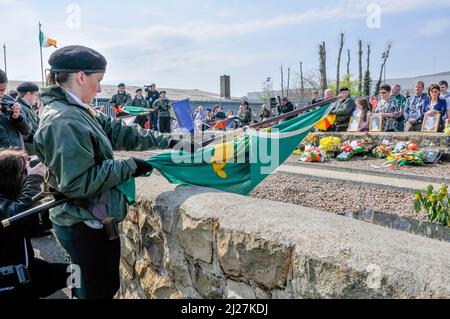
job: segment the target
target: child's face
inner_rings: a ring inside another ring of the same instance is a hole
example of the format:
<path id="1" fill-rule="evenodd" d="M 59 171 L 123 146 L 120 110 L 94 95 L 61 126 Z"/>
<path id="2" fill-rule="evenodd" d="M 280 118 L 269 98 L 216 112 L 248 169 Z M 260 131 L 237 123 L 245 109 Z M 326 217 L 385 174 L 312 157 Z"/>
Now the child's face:
<path id="1" fill-rule="evenodd" d="M 356 102 L 356 106 L 359 110 L 363 110 L 361 109 L 363 108 L 360 102 Z"/>

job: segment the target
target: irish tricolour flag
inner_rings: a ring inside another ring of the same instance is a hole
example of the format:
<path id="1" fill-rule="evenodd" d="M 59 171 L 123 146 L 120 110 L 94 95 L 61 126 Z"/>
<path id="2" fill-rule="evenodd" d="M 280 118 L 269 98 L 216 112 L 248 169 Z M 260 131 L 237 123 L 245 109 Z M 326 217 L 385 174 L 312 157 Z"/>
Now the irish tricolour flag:
<path id="1" fill-rule="evenodd" d="M 48 37 L 41 31 L 39 37 L 41 47 L 46 48 L 52 46 L 56 48 L 57 48 L 57 41 L 53 39 Z"/>

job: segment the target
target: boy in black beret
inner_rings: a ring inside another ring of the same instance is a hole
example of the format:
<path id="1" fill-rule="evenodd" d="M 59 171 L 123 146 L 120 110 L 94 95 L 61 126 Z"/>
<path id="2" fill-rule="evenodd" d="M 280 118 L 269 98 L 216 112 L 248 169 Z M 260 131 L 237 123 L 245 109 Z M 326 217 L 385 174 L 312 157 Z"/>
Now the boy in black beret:
<path id="1" fill-rule="evenodd" d="M 118 93 L 113 96 L 110 101 L 110 106 L 115 110 L 117 118 L 118 117 L 125 116 L 129 114 L 125 112 L 123 112 L 122 107 L 124 106 L 131 105 L 133 101 L 131 95 L 127 93 L 126 92 L 126 87 L 124 83 L 120 83 L 118 86 Z"/>
<path id="2" fill-rule="evenodd" d="M 38 128 L 39 124 L 39 120 L 38 116 L 35 111 L 36 105 L 38 103 L 39 95 L 39 86 L 32 82 L 22 82 L 17 88 L 17 89 L 19 95 L 17 101 L 20 105 L 23 113 L 27 121 L 31 128 L 31 131 L 29 135 L 24 137 L 25 146 L 25 150 L 31 155 L 35 154 L 34 150 L 33 141 L 34 135 Z"/>
<path id="3" fill-rule="evenodd" d="M 136 94 L 131 105 L 137 107 L 145 109 L 148 109 L 148 102 L 143 95 L 143 90 L 139 88 L 139 89 L 136 90 Z M 147 120 L 147 115 L 143 115 L 137 117 L 134 123 L 138 124 L 143 128 L 145 129 L 146 124 Z"/>

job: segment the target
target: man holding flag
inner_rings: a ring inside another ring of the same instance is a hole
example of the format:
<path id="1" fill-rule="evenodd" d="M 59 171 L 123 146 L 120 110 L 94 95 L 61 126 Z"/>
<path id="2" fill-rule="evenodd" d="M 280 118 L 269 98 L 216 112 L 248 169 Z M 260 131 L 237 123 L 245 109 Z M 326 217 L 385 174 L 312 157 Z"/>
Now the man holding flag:
<path id="1" fill-rule="evenodd" d="M 130 94 L 126 92 L 126 86 L 123 82 L 118 85 L 118 93 L 113 96 L 110 101 L 110 105 L 115 111 L 117 117 L 125 116 L 129 114 L 125 112 L 122 109 L 124 106 L 133 104 L 132 103 L 132 98 Z"/>

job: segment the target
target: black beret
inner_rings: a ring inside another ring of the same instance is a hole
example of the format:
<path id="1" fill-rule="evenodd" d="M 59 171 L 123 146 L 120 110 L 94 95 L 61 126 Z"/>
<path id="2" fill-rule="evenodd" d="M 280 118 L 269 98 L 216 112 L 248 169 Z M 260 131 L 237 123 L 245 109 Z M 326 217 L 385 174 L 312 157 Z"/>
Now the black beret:
<path id="1" fill-rule="evenodd" d="M 65 73 L 74 73 L 82 71 L 92 73 L 105 73 L 107 62 L 104 56 L 92 49 L 82 46 L 68 46 L 57 50 L 49 57 L 49 63 L 53 72 L 58 73 L 62 72 Z"/>
<path id="2" fill-rule="evenodd" d="M 127 86 L 123 83 L 121 83 L 117 86 L 120 88 L 120 87 L 124 87 Z"/>
<path id="3" fill-rule="evenodd" d="M 344 92 L 349 91 L 349 88 L 345 87 L 344 87 L 342 88 L 341 88 L 339 92 Z"/>
<path id="4" fill-rule="evenodd" d="M 21 93 L 34 92 L 38 92 L 39 90 L 39 86 L 34 83 L 30 82 L 22 82 L 17 88 L 17 92 Z"/>
<path id="5" fill-rule="evenodd" d="M 165 91 L 161 91 L 160 94 L 167 94 L 167 92 Z"/>
<path id="6" fill-rule="evenodd" d="M 140 88 L 138 89 L 137 89 L 135 93 L 137 93 L 141 91 L 141 92 L 144 91 Z"/>

